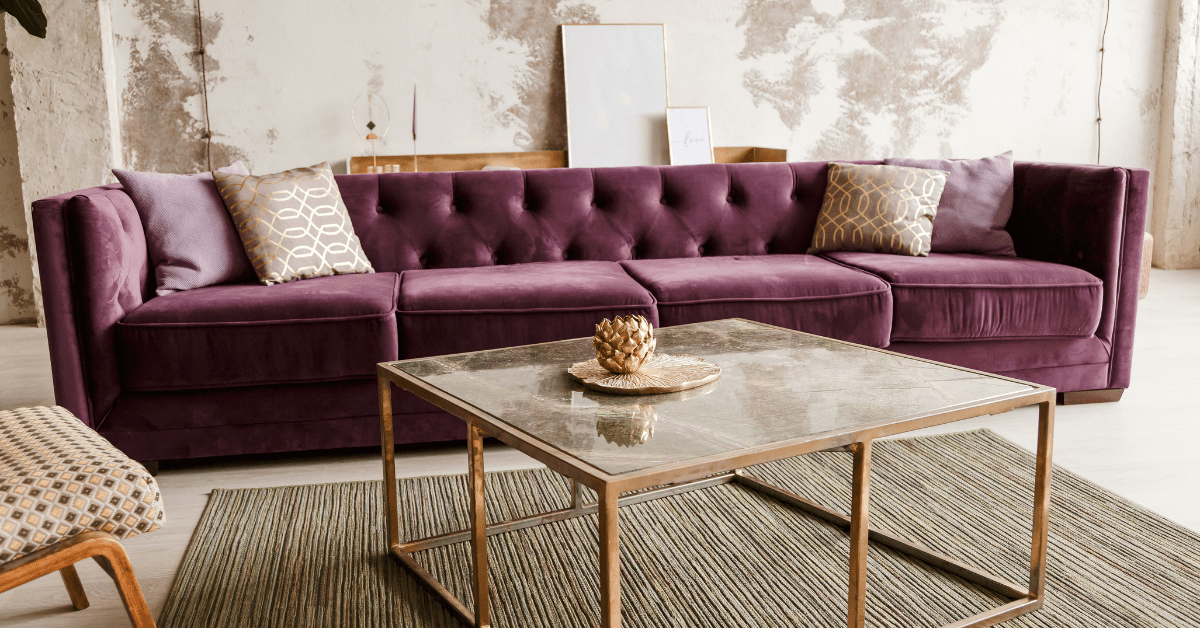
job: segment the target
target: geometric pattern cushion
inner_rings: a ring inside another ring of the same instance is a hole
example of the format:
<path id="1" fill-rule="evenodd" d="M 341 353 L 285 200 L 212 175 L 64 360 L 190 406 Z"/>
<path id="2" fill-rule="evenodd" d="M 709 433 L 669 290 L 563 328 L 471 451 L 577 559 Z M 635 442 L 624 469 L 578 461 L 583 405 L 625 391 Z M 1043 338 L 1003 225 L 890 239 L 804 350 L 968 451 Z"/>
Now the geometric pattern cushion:
<path id="1" fill-rule="evenodd" d="M 809 254 L 825 251 L 855 251 L 899 254 L 922 257 L 930 252 L 933 222 L 948 175 L 942 171 L 880 165 L 859 165 L 830 162 L 826 190 L 815 228 Z"/>
<path id="2" fill-rule="evenodd" d="M 164 521 L 162 497 L 156 482 L 143 466 L 127 457 L 62 407 L 30 407 L 0 412 L 0 563 L 5 563 L 86 531 L 106 531 L 119 538 L 126 538 L 157 529 Z"/>
<path id="3" fill-rule="evenodd" d="M 329 165 L 323 163 L 312 167 L 295 169 L 270 175 L 254 176 L 217 172 L 213 173 L 218 191 L 228 210 L 251 263 L 262 283 L 268 285 L 306 278 L 348 273 L 370 273 L 374 271 L 360 245 Z"/>

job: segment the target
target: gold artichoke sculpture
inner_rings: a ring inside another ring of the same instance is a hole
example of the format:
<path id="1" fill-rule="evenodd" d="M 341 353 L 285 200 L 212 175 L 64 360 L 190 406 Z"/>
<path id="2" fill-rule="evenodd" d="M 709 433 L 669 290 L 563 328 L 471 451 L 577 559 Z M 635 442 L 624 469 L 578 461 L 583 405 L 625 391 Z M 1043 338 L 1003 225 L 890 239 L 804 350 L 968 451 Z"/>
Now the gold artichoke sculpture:
<path id="1" fill-rule="evenodd" d="M 624 317 L 615 317 L 611 322 L 607 319 L 596 325 L 593 344 L 599 365 L 614 373 L 633 373 L 638 371 L 650 358 L 654 353 L 656 343 L 652 326 L 642 315 L 628 315 Z"/>

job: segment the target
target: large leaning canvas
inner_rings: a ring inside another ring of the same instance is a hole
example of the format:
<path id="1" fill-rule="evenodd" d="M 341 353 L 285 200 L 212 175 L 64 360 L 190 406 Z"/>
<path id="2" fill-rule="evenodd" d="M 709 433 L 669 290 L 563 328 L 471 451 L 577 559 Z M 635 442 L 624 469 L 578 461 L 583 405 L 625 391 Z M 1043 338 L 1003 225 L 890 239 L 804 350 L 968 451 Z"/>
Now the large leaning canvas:
<path id="1" fill-rule="evenodd" d="M 568 135 L 568 162 L 570 167 L 600 167 L 668 164 L 669 160 L 666 132 L 665 109 L 667 105 L 667 87 L 664 26 L 660 24 L 613 24 L 609 25 L 563 25 L 562 30 Z"/>

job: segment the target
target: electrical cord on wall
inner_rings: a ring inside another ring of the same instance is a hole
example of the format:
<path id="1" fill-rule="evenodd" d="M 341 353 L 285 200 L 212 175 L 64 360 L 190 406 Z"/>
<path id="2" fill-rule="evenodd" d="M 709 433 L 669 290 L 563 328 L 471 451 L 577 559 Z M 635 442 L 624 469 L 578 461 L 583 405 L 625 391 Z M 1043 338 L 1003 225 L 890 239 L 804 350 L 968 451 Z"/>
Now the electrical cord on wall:
<path id="1" fill-rule="evenodd" d="M 206 54 L 206 49 L 204 37 L 200 0 L 195 0 L 196 23 L 198 39 L 196 53 L 199 57 L 200 63 L 202 103 L 205 129 L 202 138 L 205 142 L 205 150 L 207 167 L 208 171 L 213 171 L 211 146 L 212 138 L 207 89 Z"/>
<path id="2" fill-rule="evenodd" d="M 1106 37 L 1111 9 L 1111 0 L 1107 0 L 1106 7 L 1105 19 L 1099 52 L 1100 56 L 1099 79 L 1097 87 L 1096 106 L 1097 116 L 1096 120 L 1097 128 L 1097 154 L 1096 161 L 1099 166 L 1101 158 L 1102 121 L 1101 108 L 1101 93 L 1103 81 Z"/>

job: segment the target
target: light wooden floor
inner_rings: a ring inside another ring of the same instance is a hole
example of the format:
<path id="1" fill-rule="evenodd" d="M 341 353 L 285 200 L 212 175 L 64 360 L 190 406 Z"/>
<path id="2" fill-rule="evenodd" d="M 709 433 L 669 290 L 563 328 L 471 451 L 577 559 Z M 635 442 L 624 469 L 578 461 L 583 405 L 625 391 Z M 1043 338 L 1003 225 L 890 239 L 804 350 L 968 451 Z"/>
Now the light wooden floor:
<path id="1" fill-rule="evenodd" d="M 1154 271 L 1150 295 L 1140 306 L 1132 386 L 1120 403 L 1057 408 L 1055 462 L 1192 529 L 1200 530 L 1200 369 L 1200 271 Z M 167 510 L 167 523 L 161 530 L 125 542 L 152 610 L 158 614 L 211 488 L 240 488 L 379 479 L 382 470 L 374 453 L 293 455 L 256 460 L 209 461 L 165 468 L 159 477 Z M 49 628 L 62 626 L 103 627 L 128 625 L 110 581 L 93 562 L 80 565 L 79 571 L 93 604 L 87 611 L 73 612 L 59 578 L 54 574 L 0 595 L 0 626 Z M 28 327 L 0 327 L 0 409 L 54 403 L 44 331 Z M 405 477 L 466 472 L 465 449 L 459 445 L 414 448 L 397 455 L 397 472 Z M 1022 411 L 953 424 L 942 431 L 987 427 L 1028 448 L 1034 447 L 1036 412 Z M 537 466 L 533 461 L 502 445 L 489 446 L 485 460 L 489 471 Z"/>

